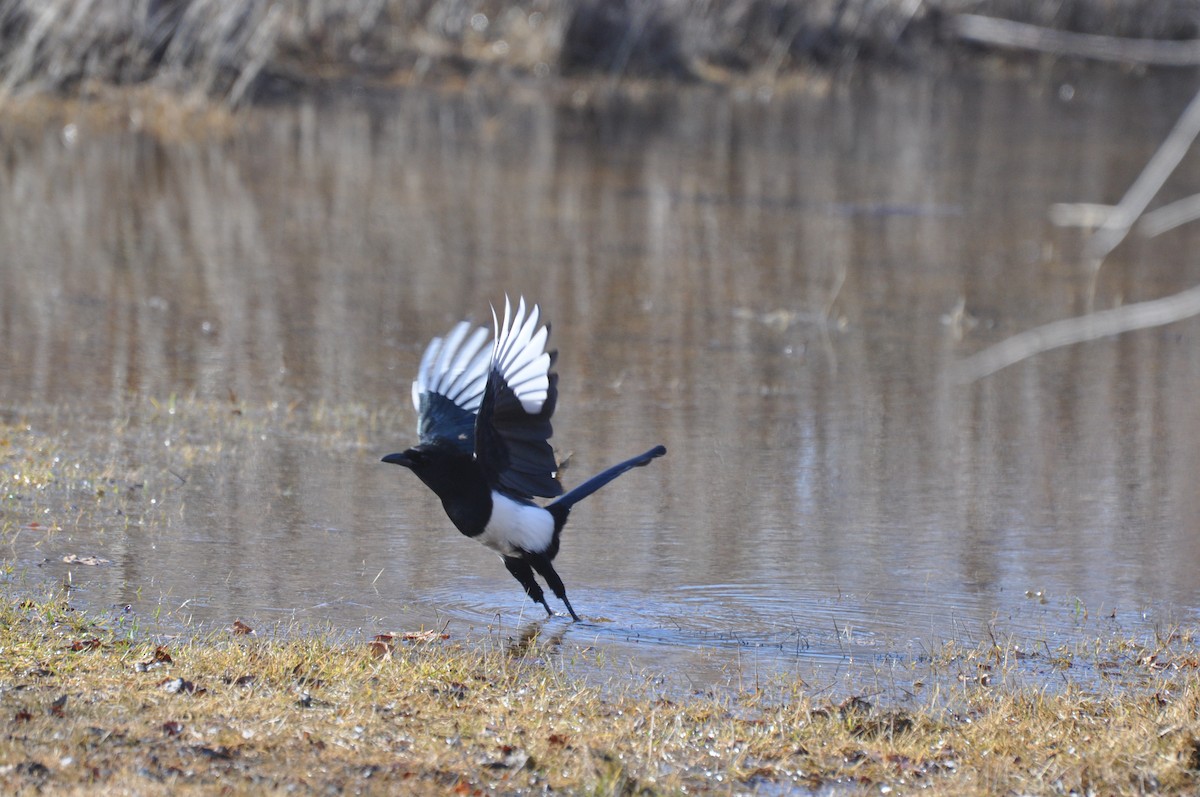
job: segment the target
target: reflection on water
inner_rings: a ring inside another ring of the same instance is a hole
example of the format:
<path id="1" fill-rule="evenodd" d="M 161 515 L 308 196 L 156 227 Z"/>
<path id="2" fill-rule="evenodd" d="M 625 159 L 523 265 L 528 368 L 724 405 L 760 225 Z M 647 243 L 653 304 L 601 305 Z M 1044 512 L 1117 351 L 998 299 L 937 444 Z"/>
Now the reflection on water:
<path id="1" fill-rule="evenodd" d="M 424 342 L 464 315 L 485 319 L 489 302 L 522 293 L 543 303 L 560 353 L 561 395 L 555 445 L 573 454 L 567 485 L 660 441 L 670 456 L 624 478 L 575 513 L 558 564 L 585 623 L 544 635 L 692 676 L 753 658 L 757 666 L 838 668 L 857 657 L 912 657 L 945 639 L 978 639 L 988 631 L 1058 643 L 1084 630 L 1135 634 L 1193 614 L 1200 602 L 1199 351 L 1190 322 L 1054 352 L 963 389 L 947 379 L 953 361 L 1022 328 L 1083 311 L 1089 283 L 1074 259 L 1081 239 L 1044 221 L 1054 201 L 1115 201 L 1173 121 L 1192 89 L 1164 80 L 1081 73 L 1028 88 L 1019 80 L 906 76 L 762 102 L 697 89 L 590 113 L 556 108 L 534 96 L 412 91 L 389 101 L 312 102 L 255 111 L 248 130 L 230 141 L 163 145 L 134 134 L 82 129 L 74 140 L 18 129 L 0 143 L 0 422 L 27 425 L 61 455 L 55 480 L 42 490 L 20 490 L 14 453 L 0 448 L 0 476 L 18 485 L 5 504 L 8 555 L 48 580 L 66 579 L 65 553 L 104 556 L 112 565 L 70 569 L 77 600 L 221 625 L 234 620 L 376 630 L 448 624 L 456 635 L 522 627 L 541 613 L 487 551 L 460 538 L 420 482 L 377 461 L 413 439 L 408 387 Z M 1097 283 L 1100 305 L 1158 297 L 1200 281 L 1193 230 L 1183 229 L 1119 249 Z M 1195 190 L 1195 165 L 1176 175 L 1179 196 Z M 1074 80 L 1072 100 L 1040 85 Z"/>

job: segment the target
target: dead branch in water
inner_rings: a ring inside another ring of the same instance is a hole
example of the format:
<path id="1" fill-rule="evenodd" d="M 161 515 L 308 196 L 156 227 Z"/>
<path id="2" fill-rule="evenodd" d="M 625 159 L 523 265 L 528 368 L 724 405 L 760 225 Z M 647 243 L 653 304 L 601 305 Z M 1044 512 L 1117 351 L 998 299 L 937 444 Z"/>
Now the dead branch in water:
<path id="1" fill-rule="evenodd" d="M 1200 314 L 1200 287 L 1194 287 L 1171 296 L 1054 322 L 1012 336 L 960 362 L 953 370 L 957 382 L 971 382 L 1047 350 L 1130 331 L 1168 324 Z M 1084 251 L 1091 268 L 1090 296 L 1094 294 L 1096 279 L 1103 261 L 1124 238 L 1200 134 L 1200 91 L 1190 102 L 1171 131 L 1118 204 L 1110 212 L 1085 244 Z"/>
<path id="2" fill-rule="evenodd" d="M 1139 231 L 1147 238 L 1155 237 L 1179 226 L 1200 219 L 1200 194 L 1194 194 L 1184 198 L 1160 207 L 1150 212 L 1146 213 L 1138 224 Z"/>
<path id="3" fill-rule="evenodd" d="M 1200 40 L 1185 41 L 1124 38 L 1056 30 L 1020 22 L 976 15 L 964 14 L 950 17 L 947 29 L 958 38 L 976 43 L 1011 49 L 1019 49 L 1064 56 L 1088 58 L 1099 60 L 1167 66 L 1190 66 L 1200 64 Z"/>
<path id="4" fill-rule="evenodd" d="M 1142 302 L 1049 323 L 1014 335 L 958 363 L 953 370 L 957 382 L 964 383 L 972 382 L 1040 353 L 1071 344 L 1090 341 L 1126 332 L 1160 326 L 1200 315 L 1200 285 L 1164 298 Z"/>
<path id="5" fill-rule="evenodd" d="M 1087 242 L 1084 253 L 1094 264 L 1094 268 L 1098 269 L 1100 263 L 1120 243 L 1185 155 L 1200 132 L 1200 92 L 1197 92 L 1171 131 L 1115 208 Z"/>

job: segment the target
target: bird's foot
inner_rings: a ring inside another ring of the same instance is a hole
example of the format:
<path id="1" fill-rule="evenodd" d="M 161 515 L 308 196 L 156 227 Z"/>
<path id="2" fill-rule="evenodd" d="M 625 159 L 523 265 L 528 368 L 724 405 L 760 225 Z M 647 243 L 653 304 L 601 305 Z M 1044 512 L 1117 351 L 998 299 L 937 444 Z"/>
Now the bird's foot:
<path id="1" fill-rule="evenodd" d="M 580 622 L 580 618 L 575 611 L 569 602 L 564 595 L 563 600 L 569 612 L 571 617 L 574 622 Z"/>

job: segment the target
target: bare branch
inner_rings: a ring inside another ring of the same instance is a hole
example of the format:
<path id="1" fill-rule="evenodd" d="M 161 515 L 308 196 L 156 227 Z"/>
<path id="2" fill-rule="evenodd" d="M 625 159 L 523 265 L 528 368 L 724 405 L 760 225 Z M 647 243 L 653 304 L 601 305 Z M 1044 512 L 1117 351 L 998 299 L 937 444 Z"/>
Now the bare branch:
<path id="1" fill-rule="evenodd" d="M 1160 207 L 1144 215 L 1138 224 L 1139 232 L 1146 237 L 1153 237 L 1200 218 L 1200 194 L 1194 194 L 1184 198 Z"/>
<path id="2" fill-rule="evenodd" d="M 949 30 L 958 37 L 968 41 L 1000 47 L 1029 50 L 1064 56 L 1081 57 L 1108 61 L 1173 66 L 1190 66 L 1200 64 L 1200 40 L 1181 41 L 1122 38 L 1054 30 L 1020 22 L 968 14 L 962 14 L 949 18 Z"/>
<path id="3" fill-rule="evenodd" d="M 1200 314 L 1200 286 L 1168 297 L 1053 322 L 1015 335 L 960 362 L 953 368 L 955 379 L 960 382 L 971 382 L 1039 353 L 1055 348 L 1130 331 L 1167 324 Z M 1092 266 L 1093 290 L 1096 275 L 1103 260 L 1127 235 L 1150 201 L 1177 166 L 1200 131 L 1200 91 L 1190 102 L 1171 131 L 1118 204 L 1109 212 L 1085 245 L 1085 253 Z"/>
<path id="4" fill-rule="evenodd" d="M 1022 332 L 959 362 L 952 369 L 953 378 L 960 383 L 972 382 L 1040 353 L 1071 344 L 1093 340 L 1136 330 L 1160 326 L 1200 315 L 1200 285 L 1167 297 L 1133 304 L 1054 322 Z"/>
<path id="5" fill-rule="evenodd" d="M 1098 265 L 1122 240 L 1187 152 L 1200 130 L 1200 91 L 1189 103 L 1171 131 L 1118 204 L 1088 241 L 1085 250 L 1086 257 Z"/>

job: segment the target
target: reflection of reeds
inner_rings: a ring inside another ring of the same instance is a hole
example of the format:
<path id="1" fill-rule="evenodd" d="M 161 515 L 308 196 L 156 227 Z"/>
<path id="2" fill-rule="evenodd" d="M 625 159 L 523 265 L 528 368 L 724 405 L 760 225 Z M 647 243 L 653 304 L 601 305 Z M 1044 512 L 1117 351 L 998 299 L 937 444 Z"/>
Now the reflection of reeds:
<path id="1" fill-rule="evenodd" d="M 219 562 L 205 542 L 213 578 L 188 593 L 222 595 L 234 566 L 257 594 L 277 594 L 291 582 L 262 561 L 328 562 L 330 537 L 292 530 L 353 529 L 354 545 L 336 546 L 343 571 L 367 561 L 384 595 L 462 568 L 445 554 L 441 509 L 415 494 L 397 513 L 392 481 L 374 471 L 379 455 L 412 433 L 408 386 L 423 343 L 465 313 L 509 292 L 538 296 L 553 321 L 564 395 L 555 442 L 600 462 L 654 433 L 681 450 L 639 502 L 609 502 L 571 544 L 577 578 L 613 548 L 606 529 L 628 529 L 637 555 L 595 577 L 649 585 L 679 522 L 692 532 L 686 570 L 696 580 L 746 572 L 769 583 L 887 584 L 899 567 L 930 575 L 915 588 L 951 608 L 872 605 L 888 617 L 988 618 L 1014 579 L 1141 606 L 1194 583 L 1195 449 L 1194 359 L 1184 336 L 1130 336 L 1052 360 L 965 394 L 952 388 L 944 370 L 965 349 L 993 341 L 1011 327 L 1069 313 L 1079 292 L 1076 270 L 1012 251 L 1046 236 L 1041 210 L 1064 195 L 1088 196 L 1096 168 L 1148 123 L 1169 123 L 1150 99 L 1081 104 L 1075 124 L 1094 135 L 1062 141 L 1045 133 L 1061 123 L 1060 104 L 1011 81 L 973 81 L 942 96 L 943 83 L 897 78 L 765 103 L 709 92 L 678 92 L 641 104 L 623 99 L 590 131 L 576 110 L 477 86 L 470 92 L 408 91 L 393 105 L 303 103 L 248 113 L 244 132 L 227 140 L 176 143 L 89 127 L 0 135 L 0 405 L 44 428 L 69 430 L 70 460 L 146 480 L 163 513 L 241 561 Z M 1188 284 L 1187 246 L 1158 240 L 1139 263 L 1111 264 L 1131 298 L 1168 295 Z M 980 327 L 956 341 L 936 322 L 961 296 Z M 258 535 L 244 528 L 268 501 L 280 523 Z M 140 550 L 127 584 L 163 573 Z M 647 513 L 643 506 L 687 505 L 685 520 Z M 192 560 L 162 541 L 156 563 Z M 836 373 L 820 350 L 826 330 L 838 359 Z M 1052 147 L 1048 156 L 1011 143 L 1023 137 Z M 1094 586 L 1119 561 L 1125 581 Z M 177 394 L 177 414 L 145 416 Z M 521 605 L 501 586 L 503 611 Z M 981 596 L 964 607 L 961 584 Z M 401 518 L 423 533 L 398 533 Z"/>
<path id="2" fill-rule="evenodd" d="M 842 64 L 870 58 L 919 55 L 934 43 L 959 38 L 992 42 L 970 33 L 978 27 L 1028 23 L 1051 33 L 1056 29 L 1154 40 L 1191 35 L 1191 4 L 1183 2 L 1083 0 L 1050 4 L 1011 0 L 985 0 L 970 5 L 972 11 L 989 17 L 955 17 L 957 3 L 915 0 L 690 0 L 683 2 L 572 0 L 568 2 L 475 0 L 13 0 L 0 0 L 0 88 L 6 93 L 22 87 L 58 91 L 78 90 L 92 80 L 123 85 L 151 82 L 181 91 L 194 91 L 235 105 L 268 77 L 279 86 L 353 77 L 391 82 L 421 78 L 432 70 L 466 73 L 481 67 L 504 73 L 668 77 L 722 82 L 747 76 L 766 82 L 815 62 Z"/>

